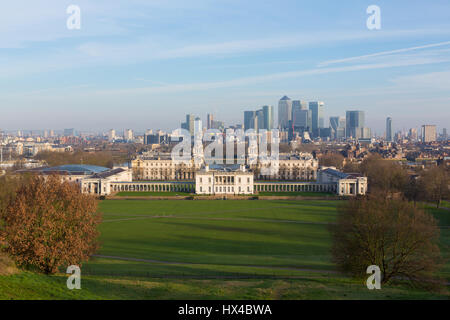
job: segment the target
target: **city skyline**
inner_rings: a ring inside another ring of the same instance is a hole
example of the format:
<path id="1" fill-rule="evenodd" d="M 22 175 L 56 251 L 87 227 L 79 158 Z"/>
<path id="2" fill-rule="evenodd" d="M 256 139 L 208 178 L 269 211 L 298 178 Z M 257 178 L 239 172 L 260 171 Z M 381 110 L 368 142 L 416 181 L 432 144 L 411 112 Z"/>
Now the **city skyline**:
<path id="1" fill-rule="evenodd" d="M 3 4 L 0 16 L 0 69 L 0 101 L 1 109 L 0 128 L 7 130 L 51 128 L 59 129 L 75 127 L 82 131 L 103 130 L 110 128 L 133 128 L 140 131 L 150 128 L 170 129 L 178 126 L 180 119 L 173 114 L 193 113 L 201 116 L 211 113 L 228 124 L 241 123 L 242 112 L 272 105 L 276 110 L 279 98 L 284 95 L 304 101 L 325 101 L 325 118 L 345 114 L 346 110 L 365 110 L 367 127 L 380 134 L 385 131 L 385 120 L 388 115 L 395 119 L 396 130 L 419 127 L 425 123 L 436 124 L 438 128 L 447 128 L 450 115 L 448 88 L 450 84 L 450 31 L 447 13 L 450 9 L 449 1 L 436 1 L 432 7 L 420 3 L 379 1 L 383 21 L 380 30 L 368 30 L 366 26 L 368 1 L 352 1 L 336 4 L 300 4 L 296 0 L 269 4 L 232 1 L 212 6 L 205 1 L 180 2 L 157 2 L 127 1 L 127 12 L 120 9 L 125 2 L 98 1 L 94 4 L 81 0 L 77 2 L 81 10 L 81 30 L 67 30 L 66 25 L 68 1 L 47 1 L 43 3 L 16 2 Z M 226 26 L 213 22 L 217 21 L 227 21 Z M 242 12 L 253 12 L 250 18 Z"/>

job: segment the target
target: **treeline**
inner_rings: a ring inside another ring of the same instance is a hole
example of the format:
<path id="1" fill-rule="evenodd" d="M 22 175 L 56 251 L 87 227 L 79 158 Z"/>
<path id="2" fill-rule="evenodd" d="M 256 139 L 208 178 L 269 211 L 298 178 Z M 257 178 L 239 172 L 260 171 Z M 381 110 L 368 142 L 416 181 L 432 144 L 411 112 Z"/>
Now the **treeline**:
<path id="1" fill-rule="evenodd" d="M 374 193 L 379 193 L 385 197 L 396 196 L 405 198 L 410 201 L 416 202 L 418 201 L 433 202 L 439 207 L 442 200 L 450 198 L 450 168 L 444 164 L 430 168 L 410 170 L 396 161 L 386 160 L 377 154 L 373 154 L 363 160 L 361 164 L 349 162 L 344 165 L 344 159 L 342 155 L 338 154 L 326 154 L 319 158 L 319 162 L 321 166 L 333 166 L 348 173 L 360 173 L 368 177 L 369 192 Z"/>
<path id="2" fill-rule="evenodd" d="M 84 152 L 84 151 L 79 150 L 72 152 L 65 152 L 63 153 L 46 151 L 38 153 L 35 157 L 35 159 L 40 160 L 44 160 L 50 166 L 56 166 L 68 164 L 87 164 L 107 167 L 112 168 L 115 164 L 119 164 L 127 161 L 127 154 L 114 154 L 113 152 L 109 151 Z"/>

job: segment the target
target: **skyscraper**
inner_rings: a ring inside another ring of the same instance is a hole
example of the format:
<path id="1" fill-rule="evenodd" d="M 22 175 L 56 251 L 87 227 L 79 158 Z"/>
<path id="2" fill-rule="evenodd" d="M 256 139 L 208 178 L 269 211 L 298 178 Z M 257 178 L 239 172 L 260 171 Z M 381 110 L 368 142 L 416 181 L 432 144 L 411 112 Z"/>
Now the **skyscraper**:
<path id="1" fill-rule="evenodd" d="M 124 132 L 124 140 L 128 141 L 132 141 L 133 139 L 133 130 L 129 129 L 125 129 Z"/>
<path id="2" fill-rule="evenodd" d="M 434 125 L 423 125 L 422 128 L 422 142 L 429 143 L 427 142 L 432 142 L 436 141 L 437 136 L 436 133 L 436 126 Z"/>
<path id="3" fill-rule="evenodd" d="M 279 100 L 278 109 L 278 125 L 280 129 L 284 129 L 289 127 L 289 121 L 292 120 L 292 102 L 290 98 L 286 96 L 284 96 Z"/>
<path id="4" fill-rule="evenodd" d="M 386 122 L 386 141 L 391 142 L 393 141 L 393 136 L 392 119 L 391 117 L 387 117 Z"/>
<path id="5" fill-rule="evenodd" d="M 116 134 L 114 129 L 110 129 L 108 133 L 108 140 L 110 141 L 114 141 L 116 137 Z"/>
<path id="6" fill-rule="evenodd" d="M 212 114 L 207 114 L 207 129 L 211 129 L 212 128 L 212 124 L 214 120 L 212 119 L 214 119 Z"/>
<path id="7" fill-rule="evenodd" d="M 203 130 L 202 126 L 202 122 L 200 118 L 198 117 L 196 117 L 194 123 L 194 135 L 202 135 Z"/>
<path id="8" fill-rule="evenodd" d="M 195 135 L 194 134 L 194 124 L 195 118 L 193 114 L 187 114 L 186 117 L 186 122 L 185 122 L 181 124 L 181 128 L 186 130 L 190 132 L 191 136 Z"/>
<path id="9" fill-rule="evenodd" d="M 256 129 L 255 126 L 255 119 L 257 118 L 256 113 L 255 111 L 244 111 L 244 130 L 252 129 Z"/>
<path id="10" fill-rule="evenodd" d="M 256 111 L 257 123 L 257 127 L 255 128 L 257 131 L 261 129 L 265 129 L 265 117 L 263 109 L 260 109 Z"/>
<path id="11" fill-rule="evenodd" d="M 273 120 L 274 116 L 273 111 L 273 106 L 267 105 L 269 106 L 264 106 L 262 107 L 264 119 L 264 129 L 271 130 L 273 129 Z"/>
<path id="12" fill-rule="evenodd" d="M 320 128 L 324 128 L 324 103 L 320 101 L 315 101 L 313 102 L 309 102 L 309 109 L 311 110 L 312 124 L 312 132 L 314 136 L 319 136 L 319 134 Z"/>
<path id="13" fill-rule="evenodd" d="M 300 131 L 302 132 L 311 130 L 312 122 L 311 111 L 307 109 L 306 103 L 301 104 L 300 101 L 296 100 L 298 101 L 293 101 L 292 112 L 292 125 L 294 130 L 296 131 Z"/>
<path id="14" fill-rule="evenodd" d="M 357 139 L 361 137 L 361 130 L 364 126 L 365 118 L 364 111 L 347 111 L 346 114 L 346 136 L 347 138 L 351 137 Z"/>
<path id="15" fill-rule="evenodd" d="M 340 139 L 345 138 L 346 120 L 342 117 L 336 116 L 334 117 L 330 117 L 330 125 L 332 136 L 335 139 Z"/>

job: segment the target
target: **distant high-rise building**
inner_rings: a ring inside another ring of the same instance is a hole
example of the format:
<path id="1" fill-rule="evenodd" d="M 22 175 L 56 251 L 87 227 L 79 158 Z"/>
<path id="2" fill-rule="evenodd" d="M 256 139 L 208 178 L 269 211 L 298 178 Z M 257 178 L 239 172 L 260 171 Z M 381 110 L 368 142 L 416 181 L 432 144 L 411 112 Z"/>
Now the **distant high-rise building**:
<path id="1" fill-rule="evenodd" d="M 213 120 L 212 123 L 212 127 L 210 128 L 220 130 L 224 130 L 225 126 L 223 121 L 219 121 Z"/>
<path id="2" fill-rule="evenodd" d="M 427 142 L 432 142 L 436 141 L 437 137 L 436 132 L 436 126 L 434 125 L 423 125 L 422 128 L 422 142 L 429 143 Z"/>
<path id="3" fill-rule="evenodd" d="M 129 129 L 125 129 L 124 132 L 124 140 L 128 141 L 132 141 L 134 137 L 133 136 L 133 130 Z"/>
<path id="4" fill-rule="evenodd" d="M 186 122 L 185 122 L 181 124 L 181 128 L 186 130 L 190 132 L 191 136 L 195 135 L 194 134 L 194 126 L 195 116 L 192 114 L 187 114 L 186 117 Z"/>
<path id="5" fill-rule="evenodd" d="M 448 138 L 447 130 L 448 129 L 444 128 L 442 130 L 442 138 L 443 140 L 447 140 Z"/>
<path id="6" fill-rule="evenodd" d="M 68 129 L 64 129 L 64 136 L 69 137 L 70 137 L 75 135 L 75 130 L 72 128 Z"/>
<path id="7" fill-rule="evenodd" d="M 110 141 L 114 141 L 116 137 L 116 134 L 114 129 L 110 129 L 108 133 L 108 140 Z"/>
<path id="8" fill-rule="evenodd" d="M 194 123 L 194 135 L 202 135 L 203 130 L 202 123 L 201 119 L 198 117 L 196 117 Z"/>
<path id="9" fill-rule="evenodd" d="M 255 128 L 255 119 L 257 119 L 256 112 L 254 111 L 244 111 L 244 130 L 252 129 L 257 129 L 257 127 Z"/>
<path id="10" fill-rule="evenodd" d="M 278 125 L 280 129 L 284 129 L 288 128 L 289 124 L 292 119 L 292 102 L 290 98 L 286 96 L 284 96 L 279 100 L 278 109 Z"/>
<path id="11" fill-rule="evenodd" d="M 367 127 L 364 127 L 360 128 L 360 136 L 357 138 L 366 139 L 370 139 L 372 137 L 371 130 L 371 129 Z"/>
<path id="12" fill-rule="evenodd" d="M 207 114 L 207 129 L 211 129 L 212 128 L 212 124 L 214 120 L 212 119 L 214 119 L 212 114 Z"/>
<path id="13" fill-rule="evenodd" d="M 257 127 L 255 128 L 257 131 L 261 129 L 265 129 L 265 124 L 264 117 L 265 119 L 263 109 L 260 109 L 256 111 L 257 123 Z"/>
<path id="14" fill-rule="evenodd" d="M 273 128 L 273 121 L 274 117 L 273 106 L 268 105 L 262 107 L 264 120 L 264 126 L 263 128 L 267 130 L 272 130 Z"/>
<path id="15" fill-rule="evenodd" d="M 330 122 L 331 134 L 332 138 L 337 139 L 341 139 L 345 138 L 346 120 L 344 117 L 334 116 L 336 117 L 330 117 Z"/>
<path id="16" fill-rule="evenodd" d="M 417 129 L 415 128 L 410 128 L 409 132 L 408 137 L 411 141 L 417 141 L 418 137 L 417 133 Z"/>
<path id="17" fill-rule="evenodd" d="M 361 137 L 361 128 L 363 128 L 364 127 L 365 119 L 364 111 L 347 111 L 346 114 L 346 136 L 347 138 L 351 137 L 357 139 Z"/>
<path id="18" fill-rule="evenodd" d="M 312 123 L 311 111 L 307 109 L 296 103 L 295 106 L 293 103 L 292 112 L 292 129 L 297 132 L 297 131 L 302 132 L 308 131 L 308 133 L 311 129 Z"/>
<path id="19" fill-rule="evenodd" d="M 324 103 L 320 101 L 316 101 L 312 102 L 309 102 L 309 110 L 311 110 L 312 124 L 312 132 L 314 136 L 319 136 L 320 129 L 325 127 L 324 126 Z"/>
<path id="20" fill-rule="evenodd" d="M 386 141 L 391 142 L 393 141 L 393 133 L 392 122 L 392 118 L 390 117 L 389 116 L 386 120 Z"/>
<path id="21" fill-rule="evenodd" d="M 296 108 L 294 109 L 306 110 L 308 109 L 308 105 L 307 102 L 298 100 L 293 100 L 292 103 L 292 109 L 293 109 Z"/>

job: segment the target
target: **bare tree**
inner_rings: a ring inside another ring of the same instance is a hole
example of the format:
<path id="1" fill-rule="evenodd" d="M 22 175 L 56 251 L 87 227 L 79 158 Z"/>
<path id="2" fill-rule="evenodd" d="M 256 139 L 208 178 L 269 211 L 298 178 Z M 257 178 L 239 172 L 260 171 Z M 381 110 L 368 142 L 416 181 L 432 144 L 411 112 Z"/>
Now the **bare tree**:
<path id="1" fill-rule="evenodd" d="M 442 166 L 437 166 L 423 172 L 418 182 L 420 188 L 421 194 L 421 199 L 431 202 L 435 202 L 438 208 L 439 208 L 442 200 L 450 198 L 450 176 L 448 170 Z"/>
<path id="2" fill-rule="evenodd" d="M 415 207 L 407 201 L 386 199 L 382 194 L 368 198 L 351 200 L 340 206 L 337 224 L 332 227 L 333 240 L 332 253 L 333 260 L 341 270 L 356 276 L 364 276 L 367 266 L 374 265 L 379 266 L 383 274 L 382 283 L 386 283 L 396 278 L 409 279 L 411 284 L 427 288 L 434 288 L 439 282 L 434 274 L 442 264 L 442 260 L 439 247 L 439 229 L 435 220 L 431 215 Z"/>

